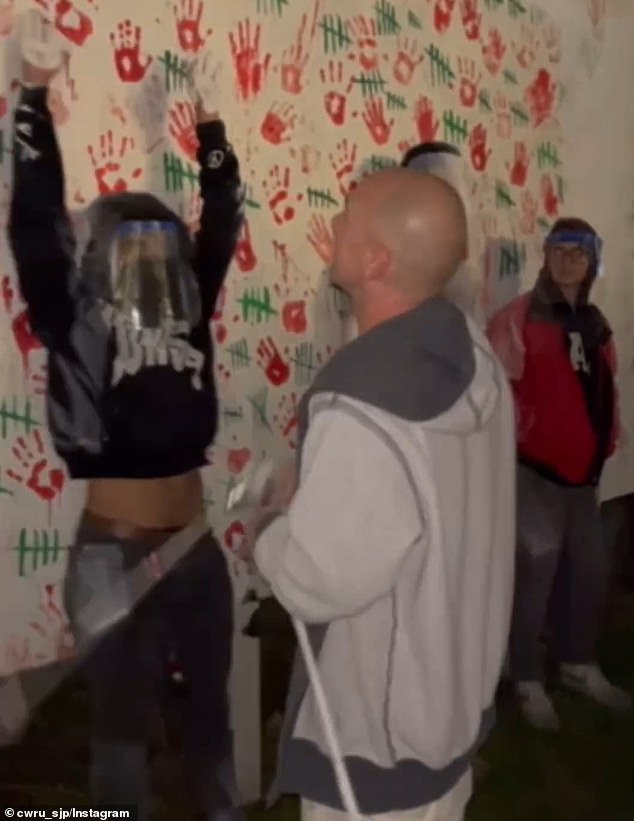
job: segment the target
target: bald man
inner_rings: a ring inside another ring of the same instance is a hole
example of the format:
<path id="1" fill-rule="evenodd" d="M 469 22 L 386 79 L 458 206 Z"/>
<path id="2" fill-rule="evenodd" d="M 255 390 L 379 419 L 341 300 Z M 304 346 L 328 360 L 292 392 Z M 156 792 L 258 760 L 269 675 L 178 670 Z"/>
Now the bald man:
<path id="1" fill-rule="evenodd" d="M 512 401 L 504 373 L 481 332 L 459 309 L 439 295 L 464 256 L 467 230 L 464 209 L 457 191 L 436 177 L 406 169 L 379 172 L 362 181 L 333 221 L 334 242 L 333 281 L 350 295 L 360 335 L 330 359 L 301 403 L 298 489 L 284 513 L 262 512 L 256 525 L 255 562 L 284 608 L 310 625 L 311 638 L 361 813 L 368 816 L 415 811 L 417 818 L 438 821 L 462 820 L 471 792 L 471 760 L 493 723 L 494 697 L 505 653 L 511 609 L 515 526 L 514 430 Z M 340 820 L 343 807 L 312 690 L 298 658 L 291 684 L 273 798 L 282 793 L 300 794 L 305 816 L 316 821 Z"/>

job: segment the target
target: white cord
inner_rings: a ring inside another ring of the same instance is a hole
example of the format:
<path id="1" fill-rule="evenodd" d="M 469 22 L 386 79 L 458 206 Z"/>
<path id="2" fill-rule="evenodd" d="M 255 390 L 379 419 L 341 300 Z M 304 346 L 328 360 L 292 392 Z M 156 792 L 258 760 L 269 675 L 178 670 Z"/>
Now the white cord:
<path id="1" fill-rule="evenodd" d="M 329 708 L 316 662 L 304 623 L 294 616 L 292 620 L 297 635 L 300 648 L 306 664 L 309 680 L 314 692 L 320 717 L 325 734 L 334 768 L 337 783 L 347 815 L 356 821 L 362 821 L 363 817 L 360 813 L 349 776 L 345 764 L 334 726 L 334 722 Z"/>

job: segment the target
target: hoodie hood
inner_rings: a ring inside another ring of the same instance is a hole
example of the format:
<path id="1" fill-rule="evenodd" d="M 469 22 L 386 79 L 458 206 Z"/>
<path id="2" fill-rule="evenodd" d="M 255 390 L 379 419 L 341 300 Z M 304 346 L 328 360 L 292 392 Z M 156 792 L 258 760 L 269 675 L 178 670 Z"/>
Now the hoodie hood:
<path id="1" fill-rule="evenodd" d="M 486 423 L 496 406 L 499 396 L 499 369 L 484 338 L 473 322 L 445 298 L 436 297 L 425 302 L 412 311 L 388 321 L 357 338 L 334 355 L 317 377 L 310 392 L 305 397 L 304 414 L 311 397 L 316 393 L 333 392 L 353 398 L 412 422 L 420 422 L 437 431 L 460 434 L 476 430 Z"/>

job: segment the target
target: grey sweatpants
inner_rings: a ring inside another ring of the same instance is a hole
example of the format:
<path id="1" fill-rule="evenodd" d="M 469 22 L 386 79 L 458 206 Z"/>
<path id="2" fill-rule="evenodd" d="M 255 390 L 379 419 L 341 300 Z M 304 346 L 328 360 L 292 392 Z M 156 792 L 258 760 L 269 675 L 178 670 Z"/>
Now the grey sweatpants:
<path id="1" fill-rule="evenodd" d="M 549 481 L 530 468 L 520 465 L 518 469 L 516 587 L 510 646 L 511 677 L 516 681 L 542 680 L 544 674 L 539 642 L 549 615 L 551 620 L 555 656 L 559 662 L 575 664 L 594 662 L 608 575 L 609 563 L 602 536 L 597 491 L 592 486 L 568 487 Z"/>

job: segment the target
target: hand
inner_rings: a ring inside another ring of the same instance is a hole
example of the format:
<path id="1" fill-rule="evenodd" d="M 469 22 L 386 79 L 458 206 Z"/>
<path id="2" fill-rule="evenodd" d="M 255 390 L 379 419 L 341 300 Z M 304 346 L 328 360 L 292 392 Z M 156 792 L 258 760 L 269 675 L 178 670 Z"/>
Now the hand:
<path id="1" fill-rule="evenodd" d="M 194 60 L 190 73 L 191 92 L 198 124 L 210 122 L 219 118 L 218 109 L 220 94 L 220 79 L 223 66 L 220 61 L 215 60 L 211 52 L 206 52 Z"/>
<path id="2" fill-rule="evenodd" d="M 48 86 L 53 78 L 68 61 L 68 54 L 63 50 L 60 38 L 52 22 L 48 20 L 37 10 L 33 9 L 21 16 L 19 23 L 19 33 L 20 49 L 22 57 L 22 77 L 25 84 L 36 87 Z"/>

